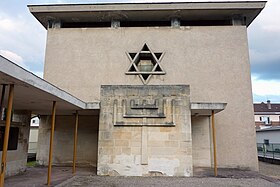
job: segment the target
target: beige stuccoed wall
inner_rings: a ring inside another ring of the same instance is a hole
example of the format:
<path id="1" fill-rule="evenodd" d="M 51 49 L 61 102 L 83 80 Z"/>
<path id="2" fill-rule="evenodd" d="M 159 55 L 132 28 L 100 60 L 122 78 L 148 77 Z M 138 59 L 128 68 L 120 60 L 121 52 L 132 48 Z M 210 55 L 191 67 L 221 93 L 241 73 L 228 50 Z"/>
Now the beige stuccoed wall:
<path id="1" fill-rule="evenodd" d="M 193 162 L 193 166 L 196 167 L 211 167 L 211 146 L 210 137 L 211 133 L 209 128 L 210 122 L 209 117 L 207 116 L 196 116 L 198 117 L 193 116 L 191 120 L 192 126 L 192 146 Z"/>
<path id="2" fill-rule="evenodd" d="M 78 136 L 77 143 L 77 166 L 97 166 L 97 146 L 98 128 L 98 124 L 99 116 L 79 116 Z M 53 150 L 52 161 L 54 165 L 64 165 L 62 166 L 72 165 L 73 157 L 73 146 L 74 134 L 75 116 L 56 116 L 54 135 L 53 146 Z M 51 123 L 51 116 L 41 116 L 40 121 L 38 141 L 38 146 L 36 158 L 37 162 L 41 165 L 48 165 L 49 150 Z"/>
<path id="3" fill-rule="evenodd" d="M 183 84 L 190 85 L 191 95 L 191 101 L 212 102 L 224 102 L 228 103 L 225 111 L 216 115 L 217 141 L 218 167 L 235 167 L 248 168 L 258 170 L 252 100 L 250 73 L 246 27 L 242 26 L 222 26 L 202 27 L 161 28 L 98 28 L 48 29 L 45 69 L 44 73 L 45 79 L 78 97 L 85 101 L 94 101 L 100 99 L 100 86 L 105 84 L 116 85 L 128 84 L 135 85 L 142 85 L 141 79 L 134 75 L 124 75 L 130 63 L 125 52 L 137 52 L 145 42 L 156 52 L 166 52 L 161 63 L 166 72 L 166 75 L 153 76 L 148 84 Z"/>

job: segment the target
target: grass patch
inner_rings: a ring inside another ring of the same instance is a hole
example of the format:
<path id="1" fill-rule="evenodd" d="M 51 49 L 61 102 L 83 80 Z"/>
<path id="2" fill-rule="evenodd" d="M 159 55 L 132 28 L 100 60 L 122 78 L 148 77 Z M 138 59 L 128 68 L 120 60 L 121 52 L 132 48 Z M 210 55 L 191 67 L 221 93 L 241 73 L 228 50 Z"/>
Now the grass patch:
<path id="1" fill-rule="evenodd" d="M 31 162 L 27 162 L 27 167 L 35 167 L 36 165 L 36 161 L 29 161 Z"/>

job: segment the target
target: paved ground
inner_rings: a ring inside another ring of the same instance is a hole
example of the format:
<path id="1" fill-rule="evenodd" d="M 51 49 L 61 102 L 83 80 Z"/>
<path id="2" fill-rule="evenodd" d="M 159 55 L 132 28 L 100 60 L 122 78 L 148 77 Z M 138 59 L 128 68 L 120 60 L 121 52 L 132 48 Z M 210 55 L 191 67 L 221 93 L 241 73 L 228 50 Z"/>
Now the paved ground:
<path id="1" fill-rule="evenodd" d="M 15 176 L 6 178 L 5 181 L 5 187 L 46 187 L 47 181 L 47 167 L 32 167 L 27 169 L 27 171 L 22 174 Z M 51 182 L 52 180 L 51 186 L 54 186 L 59 184 L 73 177 L 72 172 L 72 168 L 70 167 L 52 167 L 52 173 Z M 89 176 L 93 173 L 96 173 L 93 168 L 77 168 L 77 173 L 75 173 L 79 176 Z"/>
<path id="2" fill-rule="evenodd" d="M 94 169 L 84 168 L 78 168 L 76 176 L 73 176 L 69 167 L 53 167 L 52 174 L 52 186 L 63 187 L 88 187 L 92 186 L 99 187 L 141 187 L 145 186 L 162 187 L 184 187 L 192 186 L 211 187 L 225 187 L 223 186 L 232 187 L 280 187 L 280 165 L 274 165 L 267 163 L 260 162 L 260 173 L 249 171 L 244 171 L 233 169 L 219 169 L 217 178 L 213 177 L 213 171 L 205 168 L 195 168 L 195 177 L 190 178 L 182 177 L 114 177 L 96 176 Z M 5 187 L 46 187 L 47 173 L 47 168 L 36 167 L 34 168 L 29 168 L 24 174 L 8 178 L 5 181 Z"/>
<path id="3" fill-rule="evenodd" d="M 280 180 L 280 165 L 272 164 L 264 162 L 259 162 L 259 169 L 261 174 L 267 176 L 272 177 L 272 178 Z"/>
<path id="4" fill-rule="evenodd" d="M 195 178 L 173 177 L 114 177 L 105 177 L 95 176 L 79 177 L 77 176 L 61 184 L 59 187 L 78 187 L 76 186 L 89 187 L 95 186 L 98 187 L 142 187 L 146 186 L 153 187 L 193 187 L 197 186 L 202 187 L 226 187 L 224 186 L 231 187 L 279 187 L 280 185 L 260 178 L 253 178 L 249 179 L 247 178 L 243 179 L 221 178 Z"/>

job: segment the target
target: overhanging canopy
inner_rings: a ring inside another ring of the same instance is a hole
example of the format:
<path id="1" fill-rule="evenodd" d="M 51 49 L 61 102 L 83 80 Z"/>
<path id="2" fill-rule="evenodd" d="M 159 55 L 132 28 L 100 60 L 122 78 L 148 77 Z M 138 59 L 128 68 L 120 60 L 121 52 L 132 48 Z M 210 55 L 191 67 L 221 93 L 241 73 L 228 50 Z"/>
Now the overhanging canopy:
<path id="1" fill-rule="evenodd" d="M 191 105 L 191 114 L 194 116 L 211 116 L 212 112 L 213 110 L 215 114 L 216 113 L 217 113 L 225 109 L 225 108 L 227 104 L 225 103 L 206 103 L 192 102 Z"/>
<path id="2" fill-rule="evenodd" d="M 69 4 L 35 5 L 28 5 L 30 11 L 47 30 L 49 21 L 58 21 L 70 23 L 85 22 L 109 22 L 113 20 L 126 21 L 170 21 L 171 18 L 178 18 L 185 21 L 208 20 L 230 20 L 235 16 L 240 16 L 244 17 L 246 26 L 249 26 L 251 22 L 252 22 L 265 6 L 266 1 L 231 1 L 228 2 L 190 2 L 156 3 L 138 3 L 92 4 Z"/>

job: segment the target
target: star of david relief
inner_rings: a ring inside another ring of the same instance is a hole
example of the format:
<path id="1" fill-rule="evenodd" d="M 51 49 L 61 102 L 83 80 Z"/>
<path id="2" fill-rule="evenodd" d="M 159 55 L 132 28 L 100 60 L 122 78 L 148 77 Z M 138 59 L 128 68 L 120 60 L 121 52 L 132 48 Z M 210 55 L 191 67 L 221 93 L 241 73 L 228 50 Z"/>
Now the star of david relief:
<path id="1" fill-rule="evenodd" d="M 127 55 L 131 63 L 126 73 L 128 75 L 138 75 L 143 83 L 144 84 L 146 85 L 149 81 L 153 74 L 154 75 L 164 75 L 165 73 L 160 63 L 163 57 L 164 53 L 162 52 L 158 52 L 154 53 L 149 46 L 145 43 L 141 49 L 137 52 L 135 53 L 131 53 L 127 52 Z"/>

